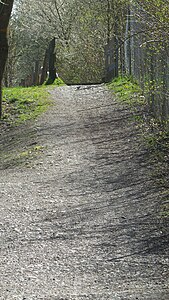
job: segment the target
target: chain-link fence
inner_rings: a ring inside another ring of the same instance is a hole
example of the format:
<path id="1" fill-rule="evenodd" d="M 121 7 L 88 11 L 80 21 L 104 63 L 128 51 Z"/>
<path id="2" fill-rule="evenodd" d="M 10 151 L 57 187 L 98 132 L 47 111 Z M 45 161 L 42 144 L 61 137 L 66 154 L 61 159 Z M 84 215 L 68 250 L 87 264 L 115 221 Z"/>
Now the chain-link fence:
<path id="1" fill-rule="evenodd" d="M 156 31 L 155 36 L 150 25 L 155 26 L 154 21 L 150 22 L 148 14 L 139 7 L 132 6 L 128 10 L 126 19 L 126 23 L 124 35 L 124 41 L 120 46 L 118 43 L 118 36 L 111 41 L 105 48 L 106 68 L 106 82 L 118 75 L 118 70 L 121 75 L 127 74 L 131 75 L 136 78 L 141 86 L 146 97 L 151 111 L 154 116 L 160 120 L 168 120 L 169 114 L 169 37 L 167 40 L 167 35 L 163 34 L 162 29 L 158 34 L 157 25 L 155 29 Z M 120 66 L 124 64 L 124 73 L 122 73 Z M 123 57 L 119 54 L 122 53 L 121 48 L 125 49 Z"/>
<path id="2" fill-rule="evenodd" d="M 146 23 L 146 18 L 148 18 L 145 12 L 144 13 L 136 11 L 134 8 L 129 10 L 126 23 L 125 46 L 125 59 L 126 71 L 130 74 L 134 76 L 139 82 L 148 101 L 150 109 L 155 117 L 161 120 L 165 120 L 168 119 L 169 113 L 169 58 L 167 41 L 162 39 L 160 36 L 153 36 L 152 31 L 150 31 Z M 138 15 L 142 16 L 142 20 L 136 17 Z"/>

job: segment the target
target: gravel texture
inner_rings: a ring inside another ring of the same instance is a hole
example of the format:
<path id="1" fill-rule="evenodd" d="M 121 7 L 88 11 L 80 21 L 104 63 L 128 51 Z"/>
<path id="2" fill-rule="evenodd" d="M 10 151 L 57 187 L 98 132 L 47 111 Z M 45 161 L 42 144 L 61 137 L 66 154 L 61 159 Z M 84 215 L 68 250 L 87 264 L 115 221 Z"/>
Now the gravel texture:
<path id="1" fill-rule="evenodd" d="M 10 150 L 33 145 L 41 145 L 43 150 L 34 157 L 21 162 L 15 163 L 14 159 L 7 163 L 1 164 L 0 179 L 0 299 L 5 300 L 81 300 L 89 299 L 94 300 L 137 300 L 169 300 L 168 278 L 169 256 L 167 230 L 163 228 L 158 216 L 159 201 L 161 190 L 155 184 L 151 174 L 152 168 L 147 161 L 145 151 L 140 145 L 140 135 L 132 120 L 132 114 L 127 107 L 116 102 L 111 93 L 102 85 L 92 85 L 90 86 L 75 86 L 56 88 L 51 92 L 54 102 L 52 108 L 33 124 L 8 132 L 5 136 L 1 136 L 1 147 Z"/>

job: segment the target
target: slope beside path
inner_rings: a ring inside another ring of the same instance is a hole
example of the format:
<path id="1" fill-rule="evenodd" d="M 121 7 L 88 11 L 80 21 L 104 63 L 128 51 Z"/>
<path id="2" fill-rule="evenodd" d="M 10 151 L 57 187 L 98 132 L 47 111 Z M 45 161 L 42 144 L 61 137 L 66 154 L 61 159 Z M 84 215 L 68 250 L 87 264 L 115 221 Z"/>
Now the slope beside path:
<path id="1" fill-rule="evenodd" d="M 7 166 L 0 171 L 0 300 L 36 300 L 67 300 L 86 299 L 109 300 L 130 299 L 165 300 L 169 299 L 168 280 L 168 270 L 169 264 L 167 247 L 168 243 L 167 235 L 160 223 L 157 213 L 159 203 L 160 189 L 155 184 L 151 175 L 151 168 L 147 162 L 144 150 L 140 145 L 140 136 L 132 121 L 132 114 L 127 107 L 116 102 L 111 93 L 101 84 L 91 86 L 75 86 L 56 88 L 51 93 L 55 103 L 50 110 L 46 113 L 30 128 L 29 137 L 25 128 L 26 143 L 40 145 L 43 151 L 28 163 L 14 166 Z M 21 137 L 20 144 L 24 143 Z"/>

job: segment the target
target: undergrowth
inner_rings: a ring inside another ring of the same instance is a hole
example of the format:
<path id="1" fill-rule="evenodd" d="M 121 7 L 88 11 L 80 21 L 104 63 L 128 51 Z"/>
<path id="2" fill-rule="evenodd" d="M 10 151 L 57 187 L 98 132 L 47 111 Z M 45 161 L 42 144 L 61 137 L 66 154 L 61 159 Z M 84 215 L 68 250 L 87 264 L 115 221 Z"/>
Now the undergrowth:
<path id="1" fill-rule="evenodd" d="M 151 163 L 155 166 L 154 170 L 153 175 L 157 183 L 160 184 L 163 189 L 161 196 L 162 197 L 161 208 L 161 212 L 160 210 L 161 217 L 165 218 L 169 218 L 169 188 L 168 184 L 169 176 L 169 132 L 167 129 L 166 124 L 164 124 L 152 118 L 150 118 L 148 122 L 148 125 L 143 126 L 148 128 L 146 135 L 144 132 L 144 139 L 146 142 L 149 151 Z"/>
<path id="2" fill-rule="evenodd" d="M 110 83 L 108 85 L 109 88 L 114 91 L 118 99 L 123 102 L 131 106 L 140 105 L 146 104 L 145 103 L 145 98 L 142 94 L 141 88 L 139 86 L 136 80 L 135 80 L 131 77 L 126 77 L 128 76 L 124 77 L 120 77 L 116 78 Z"/>
<path id="3" fill-rule="evenodd" d="M 161 211 L 160 213 L 163 218 L 169 218 L 169 190 L 168 186 L 169 156 L 169 133 L 168 126 L 167 122 L 161 122 L 152 117 L 150 113 L 147 113 L 147 105 L 146 100 L 142 93 L 142 91 L 138 84 L 136 80 L 131 77 L 118 77 L 108 84 L 108 87 L 113 91 L 116 96 L 116 99 L 123 103 L 127 104 L 132 110 L 134 119 L 142 134 L 143 141 L 146 146 L 148 150 L 150 162 L 154 166 L 154 170 L 152 175 L 157 182 L 163 187 L 162 198 Z M 143 107 L 143 110 L 141 110 L 141 115 L 138 111 L 137 107 Z"/>

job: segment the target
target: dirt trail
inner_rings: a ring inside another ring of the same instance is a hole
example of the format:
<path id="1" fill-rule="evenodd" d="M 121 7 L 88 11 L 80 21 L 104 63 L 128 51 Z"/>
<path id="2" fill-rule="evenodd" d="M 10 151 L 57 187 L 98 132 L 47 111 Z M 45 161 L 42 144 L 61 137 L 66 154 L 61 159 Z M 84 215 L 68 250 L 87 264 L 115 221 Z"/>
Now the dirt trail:
<path id="1" fill-rule="evenodd" d="M 27 165 L 9 167 L 0 171 L 0 300 L 41 300 L 74 300 L 78 299 L 117 300 L 141 299 L 164 300 L 169 299 L 168 278 L 168 270 L 169 264 L 166 232 L 164 232 L 157 217 L 157 213 L 160 190 L 155 185 L 150 175 L 150 166 L 146 163 L 144 151 L 140 148 L 139 139 L 139 133 L 135 128 L 131 120 L 132 113 L 125 107 L 115 102 L 111 94 L 102 84 L 97 86 L 63 87 L 53 90 L 54 106 L 29 130 L 32 134 L 29 143 L 36 143 L 44 147 L 44 151 Z"/>

